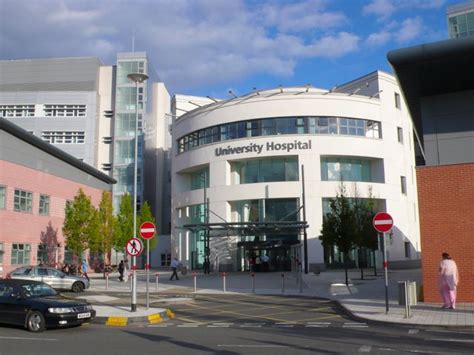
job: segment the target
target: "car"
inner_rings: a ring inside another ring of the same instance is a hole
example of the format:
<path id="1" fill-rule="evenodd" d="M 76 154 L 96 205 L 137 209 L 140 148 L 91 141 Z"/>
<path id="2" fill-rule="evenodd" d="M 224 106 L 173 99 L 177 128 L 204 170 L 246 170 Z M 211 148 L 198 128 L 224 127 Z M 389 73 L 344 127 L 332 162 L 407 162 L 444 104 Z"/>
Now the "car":
<path id="1" fill-rule="evenodd" d="M 89 282 L 86 278 L 68 275 L 63 272 L 52 267 L 40 266 L 25 266 L 16 269 L 6 275 L 6 279 L 16 279 L 36 281 L 40 281 L 45 283 L 58 290 L 70 290 L 74 292 L 81 292 L 85 289 L 89 288 Z"/>
<path id="2" fill-rule="evenodd" d="M 0 323 L 23 326 L 31 332 L 41 332 L 48 328 L 73 326 L 92 321 L 95 317 L 96 313 L 90 304 L 85 302 L 69 299 L 62 296 L 53 288 L 43 282 L 27 280 L 1 279 L 0 282 Z"/>

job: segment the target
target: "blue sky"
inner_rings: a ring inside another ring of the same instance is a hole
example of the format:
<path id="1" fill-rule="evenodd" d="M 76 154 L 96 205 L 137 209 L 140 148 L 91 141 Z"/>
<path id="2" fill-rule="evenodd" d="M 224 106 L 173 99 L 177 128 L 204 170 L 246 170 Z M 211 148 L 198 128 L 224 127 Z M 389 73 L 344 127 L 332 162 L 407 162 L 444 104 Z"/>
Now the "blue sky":
<path id="1" fill-rule="evenodd" d="M 261 89 L 310 83 L 315 87 L 330 88 L 378 69 L 391 72 L 385 56 L 389 50 L 448 38 L 446 19 L 446 7 L 460 2 L 448 0 L 295 0 L 93 0 L 0 0 L 0 59 L 16 59 L 85 56 L 96 56 L 105 64 L 114 64 L 117 52 L 131 50 L 132 34 L 135 38 L 135 50 L 147 52 L 154 67 L 172 94 L 176 93 L 226 98 L 229 88 L 239 95 L 249 92 L 255 87 Z"/>

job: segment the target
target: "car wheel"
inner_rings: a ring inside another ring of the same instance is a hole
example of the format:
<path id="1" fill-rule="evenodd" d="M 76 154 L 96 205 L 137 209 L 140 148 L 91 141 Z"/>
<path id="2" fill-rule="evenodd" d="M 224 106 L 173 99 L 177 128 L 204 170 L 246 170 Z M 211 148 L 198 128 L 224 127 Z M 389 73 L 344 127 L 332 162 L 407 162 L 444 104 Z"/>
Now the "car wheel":
<path id="1" fill-rule="evenodd" d="M 75 282 L 72 286 L 72 291 L 76 293 L 82 292 L 84 289 L 84 284 L 82 282 L 79 281 Z"/>
<path id="2" fill-rule="evenodd" d="M 45 321 L 44 317 L 41 312 L 37 311 L 32 311 L 28 313 L 26 322 L 26 326 L 29 331 L 34 332 L 41 332 L 45 330 Z"/>

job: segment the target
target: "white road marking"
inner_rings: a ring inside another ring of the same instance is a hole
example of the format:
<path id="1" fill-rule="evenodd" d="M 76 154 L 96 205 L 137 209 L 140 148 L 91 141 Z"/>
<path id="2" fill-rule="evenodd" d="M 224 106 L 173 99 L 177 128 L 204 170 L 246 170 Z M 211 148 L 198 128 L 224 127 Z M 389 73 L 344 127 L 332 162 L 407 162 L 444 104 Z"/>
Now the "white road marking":
<path id="1" fill-rule="evenodd" d="M 288 346 L 278 345 L 254 345 L 236 344 L 219 344 L 216 346 L 221 347 L 231 347 L 250 348 L 288 348 Z"/>
<path id="2" fill-rule="evenodd" d="M 262 323 L 245 323 L 239 326 L 242 327 L 263 327 L 261 326 L 266 324 Z"/>
<path id="3" fill-rule="evenodd" d="M 41 341 L 58 341 L 58 339 L 44 338 L 37 338 L 19 337 L 12 337 L 0 336 L 0 339 L 20 340 L 24 340 Z"/>
<path id="4" fill-rule="evenodd" d="M 470 343 L 474 343 L 474 339 L 456 339 L 452 338 L 440 339 L 436 339 L 434 338 L 430 340 L 432 341 L 445 342 L 461 342 Z"/>
<path id="5" fill-rule="evenodd" d="M 408 334 L 418 334 L 419 332 L 419 330 L 417 329 L 409 329 L 408 332 Z"/>
<path id="6" fill-rule="evenodd" d="M 277 327 L 293 327 L 296 325 L 293 323 L 276 323 L 272 326 Z"/>
<path id="7" fill-rule="evenodd" d="M 358 350 L 358 352 L 371 352 L 372 346 L 368 345 L 365 345 L 361 346 Z"/>
<path id="8" fill-rule="evenodd" d="M 365 323 L 346 323 L 348 322 L 344 323 L 343 327 L 347 327 L 360 328 L 366 328 L 369 326 Z"/>
<path id="9" fill-rule="evenodd" d="M 178 327 L 198 327 L 199 325 L 200 324 L 192 323 L 183 323 L 185 324 L 180 324 L 176 326 Z"/>
<path id="10" fill-rule="evenodd" d="M 379 348 L 379 350 L 388 351 L 396 351 L 394 349 L 388 348 Z"/>
<path id="11" fill-rule="evenodd" d="M 325 328 L 329 327 L 329 325 L 319 324 L 308 324 L 304 326 L 307 327 L 318 327 Z"/>

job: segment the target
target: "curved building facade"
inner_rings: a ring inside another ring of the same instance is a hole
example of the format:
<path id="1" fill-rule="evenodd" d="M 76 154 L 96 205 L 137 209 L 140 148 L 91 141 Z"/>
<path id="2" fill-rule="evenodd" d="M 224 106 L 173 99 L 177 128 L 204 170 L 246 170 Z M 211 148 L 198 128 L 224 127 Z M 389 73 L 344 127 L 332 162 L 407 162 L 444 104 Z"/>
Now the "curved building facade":
<path id="1" fill-rule="evenodd" d="M 264 234 L 236 228 L 225 228 L 226 223 L 236 224 L 248 222 L 302 222 L 304 205 L 307 224 L 308 261 L 310 269 L 335 260 L 337 253 L 324 252 L 319 238 L 324 214 L 328 209 L 330 199 L 335 197 L 343 184 L 350 198 L 375 198 L 379 210 L 388 211 L 394 218 L 395 226 L 387 242 L 389 259 L 393 263 L 416 263 L 419 258 L 419 237 L 412 129 L 411 121 L 394 76 L 380 72 L 375 72 L 329 91 L 308 87 L 281 88 L 257 92 L 197 108 L 175 119 L 172 131 L 174 143 L 172 162 L 172 253 L 194 269 L 202 268 L 205 259 L 206 247 L 210 247 L 210 264 L 221 271 L 248 270 L 256 256 L 270 256 L 268 270 L 290 270 L 293 260 L 303 260 L 303 235 L 300 230 L 282 232 L 267 230 Z M 222 227 L 217 233 L 211 232 L 210 245 L 205 244 L 205 231 L 188 227 L 208 223 Z M 303 182 L 306 195 L 303 202 Z"/>

